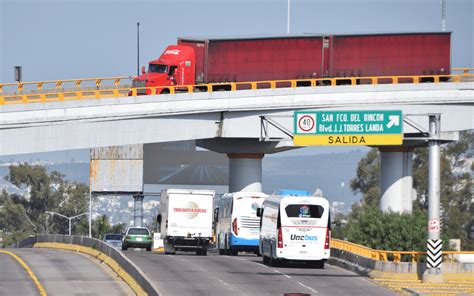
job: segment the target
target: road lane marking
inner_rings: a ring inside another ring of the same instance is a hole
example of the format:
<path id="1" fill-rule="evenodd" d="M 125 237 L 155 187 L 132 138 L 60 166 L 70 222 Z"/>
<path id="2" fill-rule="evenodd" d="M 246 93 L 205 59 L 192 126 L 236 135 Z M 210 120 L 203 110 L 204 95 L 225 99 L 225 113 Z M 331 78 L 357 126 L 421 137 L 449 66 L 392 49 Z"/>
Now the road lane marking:
<path id="1" fill-rule="evenodd" d="M 287 275 L 288 274 L 283 274 L 284 276 L 290 279 L 291 279 L 291 276 Z"/>
<path id="2" fill-rule="evenodd" d="M 319 293 L 319 292 L 308 286 L 307 286 L 300 282 L 297 283 L 300 284 L 300 285 L 314 293 Z"/>
<path id="3" fill-rule="evenodd" d="M 0 250 L 0 253 L 3 253 L 9 255 L 15 259 L 25 270 L 29 276 L 33 281 L 38 289 L 41 296 L 46 296 L 47 294 L 44 288 L 34 273 L 28 265 L 17 255 L 13 253 L 8 251 Z"/>

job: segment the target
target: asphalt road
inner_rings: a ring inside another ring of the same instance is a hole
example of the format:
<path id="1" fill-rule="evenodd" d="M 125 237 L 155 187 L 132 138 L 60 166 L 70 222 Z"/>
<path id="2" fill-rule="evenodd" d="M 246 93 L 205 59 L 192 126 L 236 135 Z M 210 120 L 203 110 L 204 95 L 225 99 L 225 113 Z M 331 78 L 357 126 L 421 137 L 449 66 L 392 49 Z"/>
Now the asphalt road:
<path id="1" fill-rule="evenodd" d="M 38 290 L 34 283 L 23 268 L 14 258 L 7 254 L 0 253 L 0 295 L 34 295 L 38 294 Z"/>
<path id="2" fill-rule="evenodd" d="M 167 255 L 135 250 L 129 250 L 124 253 L 146 273 L 148 277 L 160 291 L 160 295 L 282 295 L 286 293 L 297 293 L 317 295 L 397 295 L 391 291 L 376 285 L 366 278 L 340 268 L 326 264 L 325 269 L 317 269 L 309 268 L 303 265 L 296 265 L 281 267 L 270 267 L 263 265 L 261 257 L 247 255 L 231 256 L 220 256 L 214 253 L 208 253 L 208 256 L 197 256 L 191 253 L 179 253 L 175 255 Z"/>
<path id="3" fill-rule="evenodd" d="M 48 295 L 133 295 L 132 290 L 105 265 L 85 255 L 68 251 L 56 250 L 34 248 L 32 249 L 7 249 L 22 258 L 35 274 Z M 26 272 L 21 272 L 22 267 L 12 259 L 6 258 L 6 254 L 0 254 L 0 295 L 39 295 L 38 291 L 29 277 Z M 11 277 L 11 281 L 5 280 Z"/>

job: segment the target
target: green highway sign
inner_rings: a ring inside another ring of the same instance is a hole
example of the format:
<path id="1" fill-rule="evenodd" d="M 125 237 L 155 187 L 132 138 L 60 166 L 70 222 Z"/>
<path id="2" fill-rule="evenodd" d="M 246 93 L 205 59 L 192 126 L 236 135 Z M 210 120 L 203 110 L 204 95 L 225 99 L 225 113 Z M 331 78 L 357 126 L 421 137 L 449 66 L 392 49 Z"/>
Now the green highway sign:
<path id="1" fill-rule="evenodd" d="M 367 111 L 299 111 L 294 113 L 294 141 L 295 145 L 400 145 L 403 140 L 402 125 L 403 127 L 403 118 L 401 110 L 369 110 Z"/>

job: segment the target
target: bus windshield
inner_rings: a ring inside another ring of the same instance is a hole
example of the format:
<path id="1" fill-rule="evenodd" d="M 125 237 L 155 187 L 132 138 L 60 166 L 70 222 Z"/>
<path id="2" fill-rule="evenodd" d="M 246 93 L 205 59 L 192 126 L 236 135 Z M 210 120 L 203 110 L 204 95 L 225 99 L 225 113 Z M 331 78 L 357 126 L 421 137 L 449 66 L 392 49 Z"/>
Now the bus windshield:
<path id="1" fill-rule="evenodd" d="M 286 206 L 285 211 L 288 218 L 317 218 L 317 219 L 321 218 L 324 212 L 324 208 L 323 207 L 319 205 L 301 204 L 293 204 Z"/>
<path id="2" fill-rule="evenodd" d="M 156 73 L 167 73 L 168 71 L 168 67 L 167 65 L 159 64 L 149 64 L 149 72 Z"/>

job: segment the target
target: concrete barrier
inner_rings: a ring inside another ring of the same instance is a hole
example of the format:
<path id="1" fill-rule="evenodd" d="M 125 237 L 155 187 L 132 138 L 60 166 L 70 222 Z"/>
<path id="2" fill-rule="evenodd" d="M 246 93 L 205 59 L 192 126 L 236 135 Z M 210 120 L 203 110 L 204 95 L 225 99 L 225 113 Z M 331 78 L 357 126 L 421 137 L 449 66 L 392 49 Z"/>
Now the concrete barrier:
<path id="1" fill-rule="evenodd" d="M 402 262 L 384 261 L 376 260 L 355 254 L 348 251 L 332 248 L 331 251 L 331 257 L 328 263 L 353 271 L 361 275 L 373 278 L 378 278 L 404 280 L 421 280 L 422 276 L 426 269 L 426 262 Z M 474 263 L 465 263 L 453 261 L 446 261 L 442 263 L 441 271 L 445 281 L 474 281 Z"/>
<path id="2" fill-rule="evenodd" d="M 140 269 L 119 250 L 99 240 L 82 236 L 73 236 L 52 234 L 54 235 L 42 235 L 31 237 L 16 243 L 13 247 L 21 248 L 36 247 L 41 247 L 63 249 L 72 250 L 88 254 L 101 260 L 108 265 L 135 290 L 133 281 L 140 287 L 142 291 L 148 295 L 159 295 L 158 290 Z M 134 291 L 138 294 L 143 294 L 142 292 L 138 293 Z"/>

